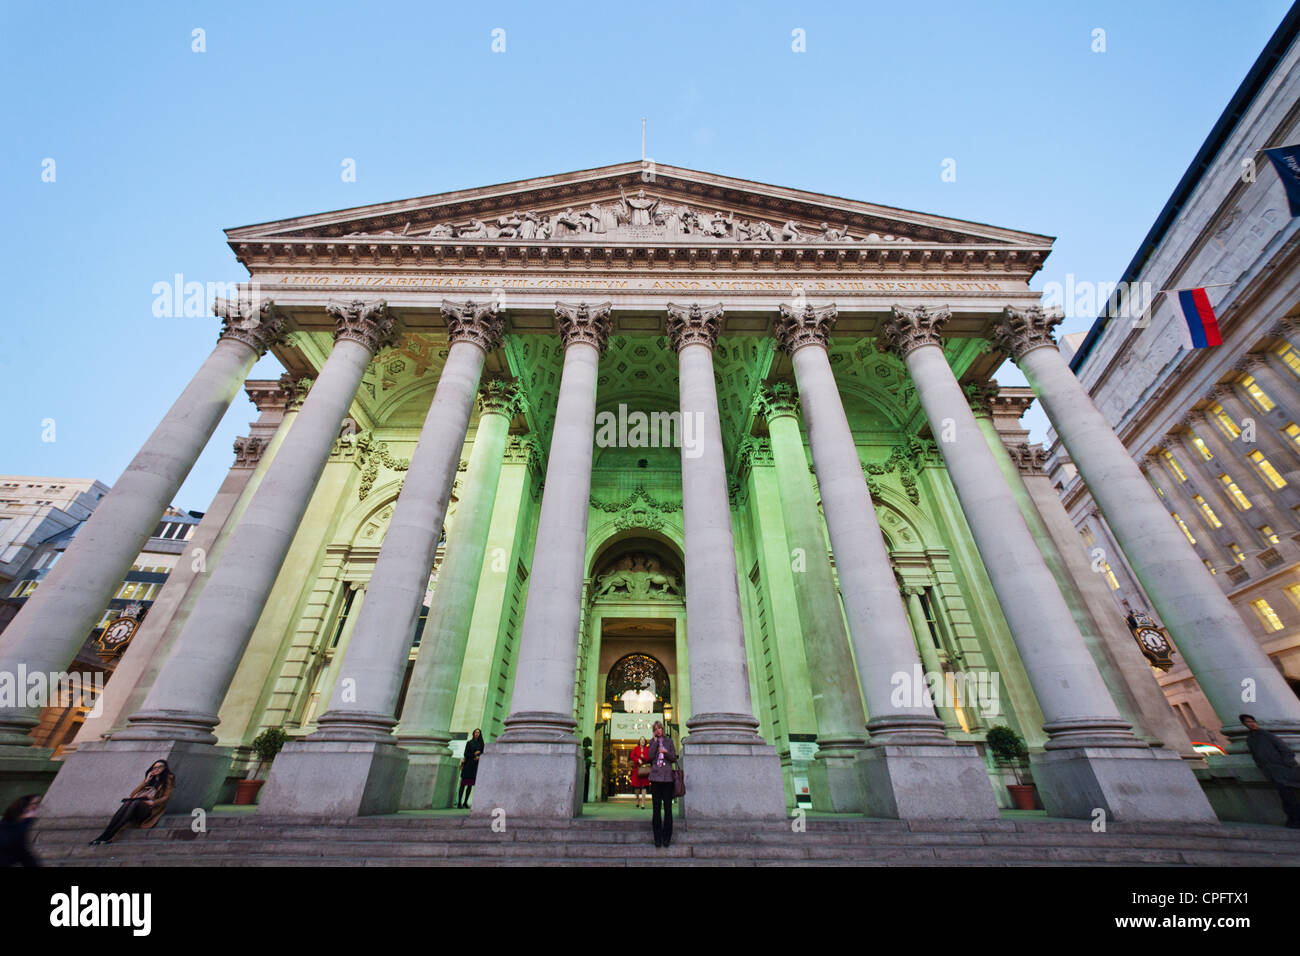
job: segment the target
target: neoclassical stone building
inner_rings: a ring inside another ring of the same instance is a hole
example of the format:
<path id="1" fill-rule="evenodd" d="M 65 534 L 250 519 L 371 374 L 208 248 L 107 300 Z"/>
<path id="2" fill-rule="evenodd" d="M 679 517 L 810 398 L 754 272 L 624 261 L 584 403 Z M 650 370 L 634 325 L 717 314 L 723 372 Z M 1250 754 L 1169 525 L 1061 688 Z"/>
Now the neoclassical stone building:
<path id="1" fill-rule="evenodd" d="M 781 816 L 806 787 L 817 808 L 905 818 L 995 816 L 1006 792 L 982 742 L 989 727 L 1008 723 L 1027 738 L 1041 803 L 1057 816 L 1212 820 L 1187 739 L 1087 561 L 1033 449 L 993 419 L 1006 410 L 989 378 L 1008 353 L 1025 369 L 1086 478 L 1121 490 L 1104 504 L 1152 534 L 1155 591 L 1187 613 L 1164 616 L 1209 693 L 1230 694 L 1245 675 L 1259 680 L 1261 719 L 1286 732 L 1300 731 L 1300 709 L 1183 538 L 1166 535 L 1168 515 L 1062 360 L 1028 282 L 1052 247 L 1047 237 L 669 167 L 635 163 L 233 229 L 228 242 L 252 275 L 246 300 L 224 305 L 218 345 L 70 551 L 0 640 L 0 665 L 58 669 L 181 481 L 259 354 L 270 348 L 287 370 L 283 381 L 247 383 L 261 415 L 194 539 L 189 573 L 177 572 L 110 683 L 104 717 L 87 725 L 47 793 L 48 814 L 109 810 L 151 760 L 166 756 L 178 771 L 177 809 L 225 801 L 260 729 L 282 725 L 294 737 L 272 766 L 259 813 L 332 817 L 451 805 L 459 742 L 476 726 L 487 736 L 472 813 L 567 817 L 618 788 L 624 750 L 657 714 L 681 734 L 689 785 L 685 812 L 702 816 Z M 29 743 L 30 714 L 0 709 L 0 767 L 7 780 L 54 770 Z"/>

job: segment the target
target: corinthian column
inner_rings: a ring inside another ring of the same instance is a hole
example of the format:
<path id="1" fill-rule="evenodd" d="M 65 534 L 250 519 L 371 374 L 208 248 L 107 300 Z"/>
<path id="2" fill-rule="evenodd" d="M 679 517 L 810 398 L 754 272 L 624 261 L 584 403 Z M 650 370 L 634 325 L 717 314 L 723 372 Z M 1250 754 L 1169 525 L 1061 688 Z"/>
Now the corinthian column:
<path id="1" fill-rule="evenodd" d="M 581 813 L 583 761 L 573 730 L 576 726 L 574 693 L 595 427 L 596 377 L 599 357 L 611 334 L 610 305 L 556 303 L 556 315 L 565 353 L 516 670 L 511 713 L 501 737 L 487 745 L 480 759 L 472 817 L 487 817 L 499 808 L 509 816 L 571 818 Z"/>
<path id="2" fill-rule="evenodd" d="M 486 354 L 498 347 L 505 324 L 494 304 L 442 302 L 442 312 L 449 326 L 450 348 L 376 562 L 356 624 L 340 666 L 328 710 L 318 720 L 318 730 L 302 741 L 289 742 L 276 760 L 259 801 L 259 813 L 336 817 L 395 812 L 407 769 L 407 754 L 392 737 L 397 699 L 416 624 L 427 587 Z"/>
<path id="3" fill-rule="evenodd" d="M 1217 713 L 1236 750 L 1244 745 L 1244 729 L 1236 718 L 1244 711 L 1256 717 L 1262 726 L 1300 741 L 1300 702 L 1269 659 L 1142 476 L 1138 466 L 1061 357 L 1051 332 L 1060 319 L 1036 308 L 1024 310 L 1007 308 L 995 335 L 1026 376 L 1143 587 Z"/>
<path id="4" fill-rule="evenodd" d="M 139 711 L 129 718 L 127 728 L 107 740 L 84 745 L 68 760 L 47 795 L 46 812 L 56 815 L 99 814 L 115 807 L 117 791 L 129 792 L 143 765 L 154 759 L 168 759 L 178 779 L 173 799 L 176 807 L 210 807 L 216 798 L 230 763 L 230 752 L 215 747 L 218 710 L 258 620 L 367 365 L 380 348 L 397 342 L 401 325 L 382 302 L 329 303 L 328 311 L 336 320 L 335 345 L 283 443 L 256 492 Z"/>
<path id="5" fill-rule="evenodd" d="M 983 562 L 1045 718 L 1046 752 L 1031 756 L 1034 780 L 1049 814 L 1089 818 L 1099 806 L 1113 819 L 1216 819 L 1195 778 L 1174 752 L 1152 751 L 1121 717 L 1051 572 L 1038 548 L 993 454 L 943 353 L 941 333 L 949 312 L 896 308 L 881 330 L 887 345 L 904 360 L 942 455 Z"/>
<path id="6" fill-rule="evenodd" d="M 218 311 L 224 325 L 215 348 L 109 492 L 97 506 L 68 549 L 0 637 L 0 673 L 62 672 L 71 664 L 212 435 L 258 357 L 285 336 L 285 322 L 268 299 L 257 310 L 229 302 Z M 33 759 L 49 752 L 32 753 L 29 732 L 36 725 L 40 708 L 0 704 L 0 757 Z"/>
<path id="7" fill-rule="evenodd" d="M 827 811 L 862 812 L 861 776 L 855 761 L 866 745 L 862 699 L 845 628 L 810 479 L 798 419 L 799 402 L 794 387 L 787 383 L 776 383 L 761 392 L 755 407 L 766 418 L 779 486 L 787 542 L 798 552 L 802 562 L 792 576 L 817 721 L 818 752 L 808 774 L 814 809 Z"/>
<path id="8" fill-rule="evenodd" d="M 492 379 L 479 392 L 480 415 L 461 498 L 448 538 L 422 641 L 409 686 L 398 731 L 399 742 L 409 755 L 409 765 L 398 809 L 450 808 L 460 765 L 447 745 L 483 567 L 510 422 L 520 406 L 519 386 L 504 379 Z"/>
<path id="9" fill-rule="evenodd" d="M 827 340 L 838 313 L 833 305 L 799 310 L 783 305 L 776 329 L 778 347 L 790 354 L 802 402 L 814 464 L 869 720 L 869 748 L 859 757 L 868 815 L 903 818 L 991 818 L 999 815 L 985 766 L 972 746 L 956 744 L 945 735 L 943 723 L 936 715 L 922 673 L 921 662 L 829 360 Z"/>
<path id="10" fill-rule="evenodd" d="M 686 812 L 693 817 L 720 818 L 785 817 L 784 787 L 777 750 L 758 735 L 750 696 L 736 560 L 713 364 L 713 349 L 719 333 L 723 306 L 668 305 L 668 333 L 678 357 L 682 435 L 695 437 L 693 442 L 682 441 L 682 479 L 688 652 L 692 713 L 682 751 L 693 782 L 684 800 Z"/>

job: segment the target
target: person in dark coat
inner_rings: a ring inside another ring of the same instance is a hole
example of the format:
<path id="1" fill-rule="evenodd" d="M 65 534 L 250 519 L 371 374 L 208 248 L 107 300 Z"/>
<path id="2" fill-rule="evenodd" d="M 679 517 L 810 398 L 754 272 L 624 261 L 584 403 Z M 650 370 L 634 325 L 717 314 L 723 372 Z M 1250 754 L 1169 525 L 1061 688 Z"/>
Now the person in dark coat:
<path id="1" fill-rule="evenodd" d="M 1300 828 L 1300 770 L 1293 752 L 1286 742 L 1279 736 L 1261 728 L 1253 716 L 1243 713 L 1239 718 L 1248 731 L 1247 743 L 1255 763 L 1277 788 L 1287 820 L 1286 825 L 1291 828 Z"/>
<path id="2" fill-rule="evenodd" d="M 121 805 L 103 832 L 89 844 L 93 846 L 111 842 L 121 828 L 132 823 L 137 824 L 143 829 L 152 828 L 162 815 L 174 789 L 176 777 L 165 760 L 158 760 L 150 767 L 143 782 L 121 801 Z"/>
<path id="3" fill-rule="evenodd" d="M 657 720 L 653 726 L 653 738 L 648 747 L 649 776 L 652 799 L 652 830 L 656 847 L 668 847 L 671 842 L 673 826 L 672 809 L 675 786 L 675 776 L 673 767 L 678 758 L 673 741 L 666 735 L 663 723 Z"/>
<path id="4" fill-rule="evenodd" d="M 29 846 L 30 831 L 41 799 L 39 795 L 24 795 L 13 801 L 6 810 L 0 823 L 0 867 L 36 867 L 40 865 L 38 860 L 32 853 Z"/>
<path id="5" fill-rule="evenodd" d="M 479 759 L 484 749 L 484 745 L 481 730 L 476 728 L 472 733 L 471 738 L 467 741 L 461 765 L 461 772 L 457 808 L 468 808 L 468 801 L 476 781 L 477 768 Z"/>

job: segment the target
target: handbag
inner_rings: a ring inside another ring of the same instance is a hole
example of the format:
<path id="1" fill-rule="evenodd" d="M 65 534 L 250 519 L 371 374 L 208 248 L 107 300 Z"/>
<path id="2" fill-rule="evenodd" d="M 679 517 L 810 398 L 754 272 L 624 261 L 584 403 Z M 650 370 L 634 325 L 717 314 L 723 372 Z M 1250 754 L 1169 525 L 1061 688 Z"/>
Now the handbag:
<path id="1" fill-rule="evenodd" d="M 686 788 L 684 770 L 679 768 L 674 770 L 674 797 L 679 798 L 684 796 L 686 792 Z"/>

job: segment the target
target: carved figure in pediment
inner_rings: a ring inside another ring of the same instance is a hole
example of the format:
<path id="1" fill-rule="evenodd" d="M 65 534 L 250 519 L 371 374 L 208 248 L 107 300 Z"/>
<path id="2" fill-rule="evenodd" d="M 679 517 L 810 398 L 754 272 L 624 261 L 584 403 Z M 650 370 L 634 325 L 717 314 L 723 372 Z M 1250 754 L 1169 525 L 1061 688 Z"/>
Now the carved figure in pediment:
<path id="1" fill-rule="evenodd" d="M 519 229 L 522 224 L 522 220 L 516 214 L 510 214 L 512 215 L 499 217 L 497 221 L 498 229 L 497 234 L 497 238 L 514 238 L 518 237 Z"/>
<path id="2" fill-rule="evenodd" d="M 455 234 L 453 227 L 449 224 L 445 223 L 435 225 L 431 228 L 428 234 L 429 238 L 453 238 Z"/>
<path id="3" fill-rule="evenodd" d="M 537 214 L 531 210 L 522 214 L 520 223 L 517 234 L 520 239 L 532 239 L 537 237 L 539 224 Z"/>
<path id="4" fill-rule="evenodd" d="M 795 222 L 792 220 L 786 222 L 782 228 L 780 236 L 781 241 L 806 241 L 808 237 L 803 234 Z"/>
<path id="5" fill-rule="evenodd" d="M 708 217 L 705 222 L 705 229 L 706 233 L 717 238 L 729 238 L 736 223 L 734 217 L 725 216 L 721 211 L 716 211 L 712 217 Z"/>
<path id="6" fill-rule="evenodd" d="M 754 241 L 763 241 L 772 242 L 777 240 L 776 234 L 772 226 L 765 221 L 758 221 L 753 223 L 748 224 L 750 233 L 748 238 Z"/>
<path id="7" fill-rule="evenodd" d="M 472 219 L 465 225 L 456 227 L 456 237 L 460 238 L 483 239 L 494 238 L 494 230 L 478 219 Z"/>
<path id="8" fill-rule="evenodd" d="M 633 226 L 648 226 L 653 224 L 655 208 L 660 204 L 660 199 L 647 197 L 643 189 L 639 190 L 635 198 L 629 198 L 620 184 L 620 194 L 626 220 Z"/>
<path id="9" fill-rule="evenodd" d="M 585 223 L 570 207 L 562 212 L 555 214 L 549 220 L 550 235 L 558 238 L 575 235 L 583 230 Z"/>
<path id="10" fill-rule="evenodd" d="M 824 241 L 832 242 L 839 241 L 849 241 L 852 239 L 848 234 L 846 229 L 842 228 L 831 227 L 826 223 L 821 224 Z"/>

